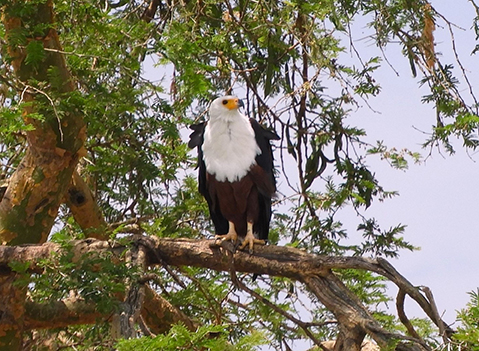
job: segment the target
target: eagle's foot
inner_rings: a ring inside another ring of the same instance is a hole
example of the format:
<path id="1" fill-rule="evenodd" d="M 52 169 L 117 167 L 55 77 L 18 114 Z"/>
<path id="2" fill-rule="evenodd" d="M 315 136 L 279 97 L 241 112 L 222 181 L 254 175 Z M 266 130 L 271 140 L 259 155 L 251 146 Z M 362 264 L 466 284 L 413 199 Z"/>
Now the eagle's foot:
<path id="1" fill-rule="evenodd" d="M 215 242 L 218 242 L 219 240 L 219 243 L 230 240 L 231 241 L 232 241 L 234 245 L 237 242 L 238 238 L 238 236 L 236 232 L 234 231 L 232 232 L 228 232 L 227 234 L 221 235 L 215 235 Z"/>
<path id="2" fill-rule="evenodd" d="M 264 245 L 267 243 L 263 240 L 255 238 L 252 232 L 253 231 L 248 231 L 244 240 L 240 246 L 239 247 L 240 250 L 242 250 L 248 246 L 248 250 L 250 254 L 253 254 L 253 250 L 254 244 L 263 245 Z"/>
<path id="3" fill-rule="evenodd" d="M 220 245 L 224 242 L 229 240 L 230 242 L 231 240 L 234 246 L 236 251 L 236 247 L 238 240 L 238 236 L 233 222 L 229 221 L 229 229 L 227 234 L 218 235 L 220 234 L 215 235 L 215 244 Z"/>

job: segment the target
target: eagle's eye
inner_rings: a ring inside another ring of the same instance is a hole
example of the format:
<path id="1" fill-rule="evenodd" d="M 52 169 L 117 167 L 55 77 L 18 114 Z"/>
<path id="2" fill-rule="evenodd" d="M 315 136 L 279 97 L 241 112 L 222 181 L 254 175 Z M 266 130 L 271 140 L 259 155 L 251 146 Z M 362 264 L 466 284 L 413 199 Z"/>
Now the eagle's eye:
<path id="1" fill-rule="evenodd" d="M 224 105 L 226 105 L 228 102 L 228 100 L 223 100 L 222 103 Z"/>

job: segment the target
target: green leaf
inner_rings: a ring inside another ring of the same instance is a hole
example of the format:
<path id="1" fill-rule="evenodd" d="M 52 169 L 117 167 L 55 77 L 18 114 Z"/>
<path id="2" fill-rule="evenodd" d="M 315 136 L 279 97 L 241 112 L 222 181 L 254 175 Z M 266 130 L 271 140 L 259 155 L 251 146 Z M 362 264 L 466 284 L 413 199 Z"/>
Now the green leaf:
<path id="1" fill-rule="evenodd" d="M 28 43 L 28 44 L 26 48 L 26 52 L 25 63 L 28 65 L 36 66 L 43 62 L 45 58 L 45 51 L 43 46 L 43 42 L 38 40 L 33 40 Z"/>

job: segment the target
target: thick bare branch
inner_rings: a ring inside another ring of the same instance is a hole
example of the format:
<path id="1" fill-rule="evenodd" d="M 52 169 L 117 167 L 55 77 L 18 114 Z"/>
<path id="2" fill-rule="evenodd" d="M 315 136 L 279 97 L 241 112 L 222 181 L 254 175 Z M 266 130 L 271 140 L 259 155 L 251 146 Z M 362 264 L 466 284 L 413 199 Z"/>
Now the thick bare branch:
<path id="1" fill-rule="evenodd" d="M 396 305 L 398 317 L 405 327 L 409 335 L 415 338 L 420 338 L 420 337 L 415 330 L 414 327 L 408 318 L 404 310 L 404 303 L 406 294 L 403 290 L 399 289 L 396 299 Z"/>
<path id="2" fill-rule="evenodd" d="M 381 329 L 378 323 L 371 317 L 367 311 L 361 304 L 357 297 L 350 293 L 334 274 L 329 271 L 320 275 L 304 275 L 301 279 L 326 307 L 334 313 L 339 323 L 339 333 L 334 350 L 337 351 L 343 350 L 360 351 L 363 340 L 366 334 L 366 326 L 368 323 L 375 323 L 375 327 Z M 384 343 L 383 340 L 375 340 L 379 344 Z"/>
<path id="3" fill-rule="evenodd" d="M 126 295 L 124 300 L 120 305 L 119 311 L 113 315 L 112 332 L 112 336 L 116 339 L 124 338 L 128 339 L 136 337 L 136 330 L 135 325 L 140 315 L 141 308 L 142 308 L 145 295 L 145 285 L 128 278 Z M 146 268 L 146 254 L 144 246 L 135 246 L 127 252 L 126 259 L 131 269 L 138 269 L 143 272 Z"/>
<path id="4" fill-rule="evenodd" d="M 67 205 L 70 209 L 75 220 L 81 227 L 87 237 L 92 237 L 97 239 L 106 240 L 108 239 L 108 233 L 106 230 L 107 226 L 102 213 L 87 183 L 82 178 L 76 170 L 72 177 L 72 181 L 68 189 L 65 199 Z"/>
<path id="5" fill-rule="evenodd" d="M 152 333 L 159 334 L 167 332 L 173 324 L 180 322 L 184 324 L 189 330 L 193 331 L 197 329 L 198 325 L 176 307 L 172 305 L 169 301 L 163 298 L 152 289 L 148 287 L 145 290 L 145 302 L 143 306 L 142 313 L 143 319 L 150 329 Z"/>
<path id="6" fill-rule="evenodd" d="M 380 347 L 385 349 L 397 344 L 396 350 L 431 350 L 423 340 L 399 335 L 391 333 L 382 328 L 380 324 L 373 318 L 355 295 L 351 293 L 337 277 L 331 272 L 324 276 L 312 275 L 305 276 L 302 280 L 308 287 L 328 309 L 334 313 L 339 323 L 339 332 L 334 351 L 344 351 L 355 350 L 360 351 L 365 335 L 368 334 Z M 404 340 L 415 342 L 411 345 L 406 345 L 398 342 Z"/>
<path id="7" fill-rule="evenodd" d="M 0 269 L 0 351 L 15 350 L 19 350 L 21 346 L 21 337 L 25 306 L 23 301 L 17 297 L 21 296 L 25 296 L 25 289 L 20 288 L 15 284 L 14 284 L 17 279 L 17 274 L 10 274 L 9 270 Z"/>

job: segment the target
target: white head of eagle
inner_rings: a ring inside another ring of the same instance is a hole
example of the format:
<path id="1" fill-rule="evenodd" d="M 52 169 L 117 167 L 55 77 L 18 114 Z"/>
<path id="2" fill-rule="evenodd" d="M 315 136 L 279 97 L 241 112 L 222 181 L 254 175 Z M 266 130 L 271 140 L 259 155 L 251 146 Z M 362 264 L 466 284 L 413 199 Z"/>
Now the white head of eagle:
<path id="1" fill-rule="evenodd" d="M 225 96 L 216 99 L 212 102 L 209 111 L 209 119 L 204 131 L 204 141 L 202 146 L 203 156 L 207 172 L 215 176 L 218 181 L 238 181 L 246 175 L 251 166 L 255 164 L 255 159 L 257 155 L 261 154 L 261 150 L 257 144 L 253 128 L 249 119 L 237 110 L 244 105 L 241 100 L 233 96 Z"/>

